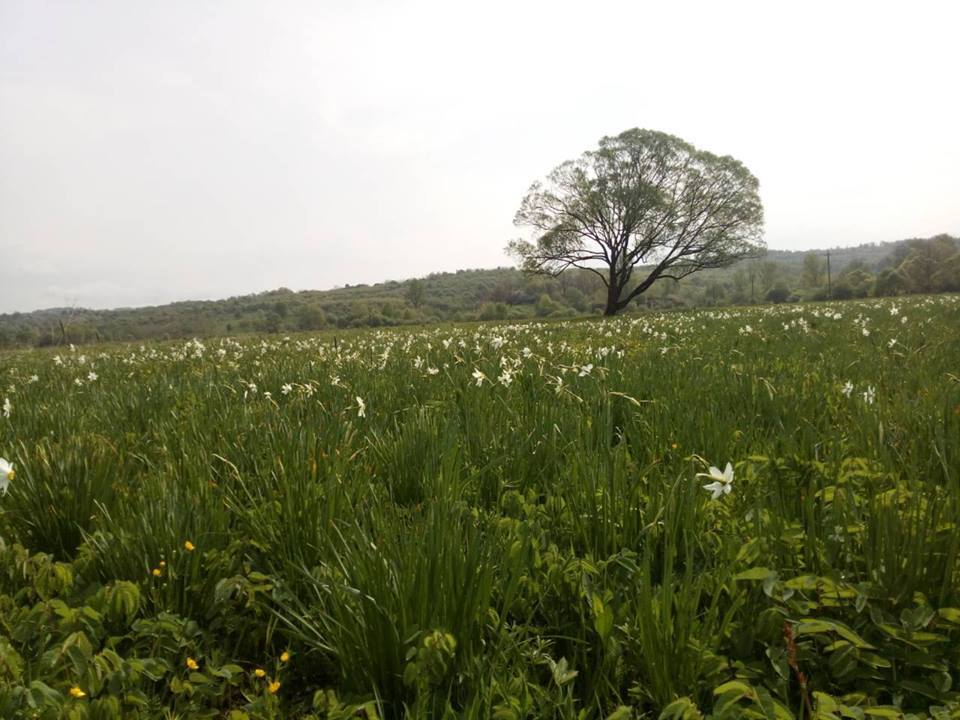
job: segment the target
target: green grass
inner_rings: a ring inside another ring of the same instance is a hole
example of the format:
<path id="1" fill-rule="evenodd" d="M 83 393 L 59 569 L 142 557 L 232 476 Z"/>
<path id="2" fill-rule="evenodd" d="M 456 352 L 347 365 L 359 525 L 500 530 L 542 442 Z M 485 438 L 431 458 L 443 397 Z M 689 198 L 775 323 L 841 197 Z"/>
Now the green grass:
<path id="1" fill-rule="evenodd" d="M 13 406 L 0 421 L 0 456 L 14 463 L 16 474 L 0 504 L 0 717 L 97 718 L 474 717 L 520 718 L 955 717 L 960 703 L 960 297 L 938 297 L 649 315 L 608 321 L 450 327 L 250 340 L 10 353 L 0 356 L 0 396 Z M 713 500 L 698 472 L 734 465 L 732 492 Z"/>

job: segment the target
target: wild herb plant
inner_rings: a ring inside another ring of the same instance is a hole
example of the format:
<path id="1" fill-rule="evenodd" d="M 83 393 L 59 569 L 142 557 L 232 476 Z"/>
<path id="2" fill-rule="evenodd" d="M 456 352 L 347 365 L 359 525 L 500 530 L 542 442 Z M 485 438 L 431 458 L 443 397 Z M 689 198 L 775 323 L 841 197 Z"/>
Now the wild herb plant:
<path id="1" fill-rule="evenodd" d="M 130 346 L 63 348 L 0 355 L 0 711 L 2 717 L 95 718 L 467 717 L 472 718 L 960 718 L 960 299 L 943 297 L 638 315 L 607 321 L 479 325 Z"/>

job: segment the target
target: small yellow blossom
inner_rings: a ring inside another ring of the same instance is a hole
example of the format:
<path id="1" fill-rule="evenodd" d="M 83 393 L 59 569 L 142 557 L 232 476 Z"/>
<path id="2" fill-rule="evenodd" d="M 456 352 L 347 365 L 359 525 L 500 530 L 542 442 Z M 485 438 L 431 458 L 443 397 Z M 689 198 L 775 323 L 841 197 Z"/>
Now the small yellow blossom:
<path id="1" fill-rule="evenodd" d="M 283 663 L 287 663 L 290 659 L 290 655 L 288 651 L 284 651 L 281 655 L 279 660 Z"/>
<path id="2" fill-rule="evenodd" d="M 159 568 L 154 568 L 152 571 L 152 575 L 155 577 L 160 577 L 162 573 L 161 569 Z"/>
<path id="3" fill-rule="evenodd" d="M 191 552 L 195 550 L 195 546 L 194 545 L 190 540 L 186 540 L 184 543 L 184 547 L 186 551 Z"/>
<path id="4" fill-rule="evenodd" d="M 281 683 L 275 680 L 270 683 L 268 687 L 269 694 L 276 694 L 281 687 Z"/>
<path id="5" fill-rule="evenodd" d="M 79 686 L 74 686 L 69 690 L 69 694 L 74 698 L 82 698 L 86 696 L 86 694 Z"/>
<path id="6" fill-rule="evenodd" d="M 191 670 L 196 671 L 199 667 L 198 663 L 191 657 L 188 657 L 186 661 L 186 667 Z"/>
<path id="7" fill-rule="evenodd" d="M 254 674 L 257 678 L 261 678 L 265 677 L 266 673 L 265 670 L 261 669 L 262 668 L 258 668 L 254 670 Z"/>

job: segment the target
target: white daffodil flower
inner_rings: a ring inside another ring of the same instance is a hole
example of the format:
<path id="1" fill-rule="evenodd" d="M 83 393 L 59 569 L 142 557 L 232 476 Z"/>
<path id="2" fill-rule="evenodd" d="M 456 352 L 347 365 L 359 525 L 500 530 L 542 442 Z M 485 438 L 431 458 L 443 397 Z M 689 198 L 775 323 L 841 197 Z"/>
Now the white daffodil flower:
<path id="1" fill-rule="evenodd" d="M 696 477 L 703 477 L 714 481 L 703 486 L 707 490 L 711 492 L 711 499 L 715 500 L 721 496 L 732 492 L 732 486 L 734 475 L 732 463 L 728 462 L 725 469 L 722 471 L 715 466 L 711 466 L 708 473 L 698 473 Z"/>
<path id="2" fill-rule="evenodd" d="M 365 417 L 365 412 L 366 406 L 364 400 L 360 397 L 356 395 L 356 400 L 358 409 L 357 411 L 358 417 Z"/>
<path id="3" fill-rule="evenodd" d="M 0 458 L 0 495 L 5 494 L 10 482 L 15 478 L 15 472 L 12 464 L 3 458 Z"/>

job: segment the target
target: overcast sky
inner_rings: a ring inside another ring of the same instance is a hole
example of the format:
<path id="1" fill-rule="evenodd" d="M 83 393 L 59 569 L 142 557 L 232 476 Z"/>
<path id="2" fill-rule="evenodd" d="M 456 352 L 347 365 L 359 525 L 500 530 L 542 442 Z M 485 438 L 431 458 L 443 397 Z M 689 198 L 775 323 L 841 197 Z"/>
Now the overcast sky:
<path id="1" fill-rule="evenodd" d="M 638 126 L 671 132 L 710 152 L 738 157 L 760 179 L 768 247 L 790 249 L 849 245 L 960 231 L 960 57 L 957 53 L 960 2 L 614 2 L 288 1 L 0 0 L 0 312 L 58 306 L 114 307 L 222 297 L 284 287 L 300 290 L 411 277 L 436 271 L 510 264 L 502 249 L 518 232 L 511 220 L 527 187 L 557 164 L 595 146 L 600 137 Z"/>

